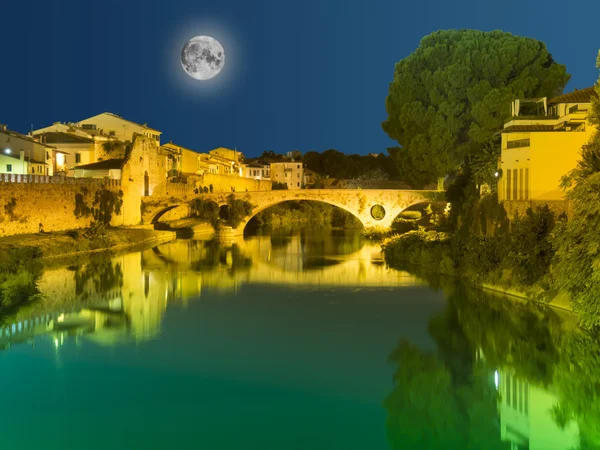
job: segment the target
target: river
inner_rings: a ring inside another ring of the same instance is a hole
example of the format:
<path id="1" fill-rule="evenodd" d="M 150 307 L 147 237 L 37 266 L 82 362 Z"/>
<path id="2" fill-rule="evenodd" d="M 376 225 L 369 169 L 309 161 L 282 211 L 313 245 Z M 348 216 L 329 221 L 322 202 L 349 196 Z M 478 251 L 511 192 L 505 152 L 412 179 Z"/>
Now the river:
<path id="1" fill-rule="evenodd" d="M 1 326 L 0 378 L 3 388 L 0 422 L 0 448 L 9 450 L 52 449 L 328 449 L 361 450 L 394 449 L 560 449 L 593 448 L 600 443 L 600 410 L 598 399 L 600 352 L 596 341 L 577 330 L 572 317 L 550 309 L 528 306 L 510 299 L 471 290 L 453 280 L 418 276 L 386 267 L 377 246 L 366 242 L 355 232 L 302 230 L 287 233 L 248 236 L 230 241 L 185 239 L 111 256 L 101 254 L 46 267 L 38 283 L 45 299 L 19 311 Z"/>

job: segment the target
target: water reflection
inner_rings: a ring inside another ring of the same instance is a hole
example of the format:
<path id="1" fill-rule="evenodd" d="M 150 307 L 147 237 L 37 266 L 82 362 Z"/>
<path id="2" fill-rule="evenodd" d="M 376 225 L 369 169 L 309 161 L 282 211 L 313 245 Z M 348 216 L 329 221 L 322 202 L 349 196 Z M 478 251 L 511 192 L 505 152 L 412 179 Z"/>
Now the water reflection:
<path id="1" fill-rule="evenodd" d="M 0 326 L 0 347 L 7 350 L 48 340 L 58 354 L 68 342 L 90 342 L 96 347 L 143 348 L 136 344 L 155 338 L 147 363 L 171 361 L 170 369 L 182 367 L 194 374 L 203 373 L 194 364 L 219 367 L 216 378 L 238 374 L 245 380 L 260 370 L 270 383 L 296 383 L 306 389 L 305 379 L 325 385 L 323 399 L 344 384 L 344 400 L 331 407 L 341 409 L 346 396 L 377 385 L 375 400 L 380 412 L 385 411 L 388 444 L 391 449 L 514 449 L 564 450 L 600 448 L 600 350 L 597 337 L 579 331 L 570 318 L 547 308 L 528 305 L 472 290 L 445 278 L 416 276 L 385 267 L 377 247 L 365 244 L 358 235 L 299 233 L 277 236 L 256 236 L 245 239 L 213 240 L 178 240 L 140 251 L 110 256 L 97 254 L 69 265 L 46 267 L 38 285 L 45 299 L 22 309 Z M 189 307 L 170 328 L 181 332 L 167 340 L 158 338 L 169 310 L 175 313 Z M 388 353 L 394 374 L 381 367 Z M 438 303 L 432 300 L 431 288 L 443 291 Z M 193 348 L 178 360 L 176 355 L 188 347 Z M 433 344 L 425 344 L 421 334 L 428 334 Z M 181 375 L 175 372 L 170 383 L 178 383 Z M 293 376 L 285 370 L 286 364 L 294 367 Z M 369 343 L 369 338 L 380 332 L 379 339 Z M 182 399 L 195 392 L 182 390 Z M 412 328 L 415 318 L 425 318 Z M 212 389 L 218 382 L 205 381 Z M 188 385 L 196 386 L 195 374 Z M 239 441 L 226 448 L 239 448 Z M 110 368 L 110 360 L 99 363 Z M 382 427 L 385 418 L 376 416 Z M 404 338 L 394 347 L 398 335 Z M 374 346 L 382 352 L 374 356 Z M 281 399 L 279 390 L 272 398 Z"/>
<path id="2" fill-rule="evenodd" d="M 449 300 L 444 313 L 431 319 L 428 331 L 436 342 L 437 349 L 432 352 L 423 351 L 407 341 L 401 341 L 390 359 L 398 366 L 394 376 L 395 388 L 384 403 L 388 412 L 388 436 L 393 449 L 439 449 L 444 448 L 562 450 L 600 448 L 600 348 L 597 337 L 573 328 L 574 318 L 562 317 L 554 310 L 523 304 L 493 295 L 468 289 L 447 279 L 442 286 Z"/>
<path id="3" fill-rule="evenodd" d="M 246 238 L 200 240 L 196 239 L 171 241 L 145 250 L 113 256 L 97 254 L 66 266 L 45 268 L 38 284 L 44 300 L 19 312 L 0 328 L 0 348 L 8 349 L 12 345 L 26 342 L 32 344 L 35 336 L 48 335 L 59 346 L 67 336 L 89 340 L 107 346 L 150 339 L 160 332 L 160 325 L 169 303 L 174 302 L 186 307 L 189 302 L 202 296 L 203 292 L 237 293 L 245 284 L 287 285 L 299 289 L 329 288 L 354 286 L 358 288 L 408 286 L 419 284 L 417 277 L 390 269 L 381 264 L 381 255 L 377 246 L 365 244 L 359 233 L 330 232 L 309 234 L 299 231 L 286 235 L 257 236 Z"/>

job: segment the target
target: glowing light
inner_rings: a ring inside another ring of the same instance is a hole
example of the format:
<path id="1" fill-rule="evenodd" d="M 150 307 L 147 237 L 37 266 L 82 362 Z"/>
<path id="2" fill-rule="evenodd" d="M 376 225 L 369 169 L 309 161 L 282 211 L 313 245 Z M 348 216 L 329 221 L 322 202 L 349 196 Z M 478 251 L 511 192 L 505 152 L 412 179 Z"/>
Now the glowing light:
<path id="1" fill-rule="evenodd" d="M 497 370 L 496 370 L 494 374 L 494 380 L 496 389 L 498 390 L 499 384 L 499 374 Z"/>
<path id="2" fill-rule="evenodd" d="M 61 153 L 57 153 L 56 156 L 56 162 L 58 166 L 63 166 L 65 162 L 65 158 L 64 154 Z"/>
<path id="3" fill-rule="evenodd" d="M 499 172 L 495 172 L 495 177 L 498 177 L 499 176 Z"/>
<path id="4" fill-rule="evenodd" d="M 4 151 L 5 154 L 11 154 L 11 150 L 10 148 L 6 148 Z"/>

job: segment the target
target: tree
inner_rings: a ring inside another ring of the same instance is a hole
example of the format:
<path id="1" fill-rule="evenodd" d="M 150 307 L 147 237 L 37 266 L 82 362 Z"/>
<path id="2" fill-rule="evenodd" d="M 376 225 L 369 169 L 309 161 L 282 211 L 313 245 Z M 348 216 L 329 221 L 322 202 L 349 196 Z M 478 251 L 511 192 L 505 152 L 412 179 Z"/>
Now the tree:
<path id="1" fill-rule="evenodd" d="M 573 310 L 579 314 L 583 325 L 589 327 L 600 326 L 600 238 L 597 232 L 600 226 L 600 138 L 600 79 L 596 86 L 597 97 L 593 98 L 591 120 L 599 128 L 588 144 L 583 147 L 580 160 L 577 165 L 562 181 L 562 186 L 566 191 L 565 197 L 573 203 L 573 217 L 558 224 L 553 243 L 556 249 L 556 259 L 552 269 L 557 279 L 559 289 L 569 293 Z M 597 64 L 600 70 L 600 51 Z"/>
<path id="2" fill-rule="evenodd" d="M 441 30 L 424 37 L 416 51 L 396 64 L 394 76 L 386 102 L 388 118 L 382 125 L 385 132 L 402 147 L 393 152 L 400 171 L 412 185 L 420 187 L 444 176 L 494 143 L 494 134 L 510 115 L 509 102 L 516 98 L 554 96 L 560 94 L 569 79 L 565 66 L 556 63 L 542 42 L 500 31 L 485 32 L 474 30 Z M 488 164 L 495 164 L 499 150 L 497 145 L 488 160 Z"/>

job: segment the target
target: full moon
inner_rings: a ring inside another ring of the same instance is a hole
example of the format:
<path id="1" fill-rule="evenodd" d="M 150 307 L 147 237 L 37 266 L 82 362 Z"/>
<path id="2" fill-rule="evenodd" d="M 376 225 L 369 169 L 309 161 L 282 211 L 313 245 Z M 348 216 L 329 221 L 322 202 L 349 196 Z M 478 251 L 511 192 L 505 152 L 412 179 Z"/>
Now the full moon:
<path id="1" fill-rule="evenodd" d="M 183 68 L 188 75 L 198 80 L 207 80 L 212 78 L 219 74 L 223 68 L 225 61 L 225 53 L 223 48 L 217 40 L 209 36 L 196 36 L 189 40 L 182 49 L 181 56 L 181 63 Z"/>

